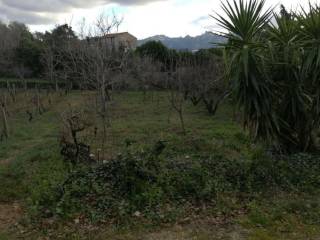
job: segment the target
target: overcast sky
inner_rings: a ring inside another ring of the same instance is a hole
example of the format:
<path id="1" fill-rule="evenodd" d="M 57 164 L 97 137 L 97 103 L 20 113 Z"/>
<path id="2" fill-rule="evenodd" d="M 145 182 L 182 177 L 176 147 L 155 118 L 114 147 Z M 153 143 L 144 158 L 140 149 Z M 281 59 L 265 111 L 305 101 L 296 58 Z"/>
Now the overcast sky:
<path id="1" fill-rule="evenodd" d="M 86 18 L 88 22 L 93 22 L 101 13 L 108 14 L 114 12 L 125 19 L 119 31 L 128 31 L 139 38 L 139 39 L 155 35 L 162 34 L 172 37 L 190 35 L 192 36 L 201 34 L 207 30 L 214 30 L 216 26 L 214 21 L 208 16 L 215 11 L 220 12 L 220 0 L 0 0 L 0 18 L 4 21 L 14 20 L 28 24 L 33 31 L 43 31 L 52 29 L 55 24 L 70 23 L 76 28 L 81 19 Z M 267 6 L 279 6 L 282 2 L 288 9 L 297 8 L 300 4 L 306 6 L 310 0 L 266 0 Z M 311 2 L 318 2 L 315 0 L 311 0 Z"/>

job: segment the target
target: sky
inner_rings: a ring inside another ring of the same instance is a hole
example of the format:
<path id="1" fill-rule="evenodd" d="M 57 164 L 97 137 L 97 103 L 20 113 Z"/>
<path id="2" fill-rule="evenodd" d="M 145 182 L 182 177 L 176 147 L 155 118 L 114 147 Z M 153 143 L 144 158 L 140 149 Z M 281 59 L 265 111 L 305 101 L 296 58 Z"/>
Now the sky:
<path id="1" fill-rule="evenodd" d="M 78 30 L 81 22 L 85 19 L 88 24 L 94 24 L 100 15 L 110 16 L 114 13 L 119 18 L 123 18 L 123 22 L 118 31 L 127 31 L 134 35 L 140 39 L 156 35 L 166 35 L 170 37 L 176 37 L 189 35 L 192 36 L 200 35 L 206 31 L 214 31 L 219 29 L 214 20 L 209 16 L 210 14 L 221 13 L 220 0 L 0 0 L 0 19 L 3 21 L 17 21 L 22 22 L 28 25 L 32 31 L 42 31 L 51 30 L 55 25 L 67 23 L 72 25 L 75 30 Z M 309 1 L 314 2 L 318 2 L 315 0 L 266 0 L 266 6 L 279 7 L 280 4 L 284 4 L 288 9 L 296 9 L 300 5 L 307 6 Z"/>

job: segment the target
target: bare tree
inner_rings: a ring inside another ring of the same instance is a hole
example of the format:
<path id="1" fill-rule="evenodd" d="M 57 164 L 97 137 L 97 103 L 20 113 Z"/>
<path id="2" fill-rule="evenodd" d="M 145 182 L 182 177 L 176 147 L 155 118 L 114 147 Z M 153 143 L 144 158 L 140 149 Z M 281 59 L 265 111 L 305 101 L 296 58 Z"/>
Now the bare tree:
<path id="1" fill-rule="evenodd" d="M 183 74 L 184 70 L 183 65 L 183 59 L 179 58 L 178 60 L 172 58 L 171 59 L 170 69 L 168 73 L 169 90 L 170 94 L 169 98 L 171 106 L 172 109 L 176 111 L 179 117 L 180 122 L 183 135 L 186 135 L 186 132 L 184 116 L 184 106 L 186 99 L 184 95 L 185 89 L 184 91 L 183 78 Z"/>
<path id="2" fill-rule="evenodd" d="M 108 38 L 108 34 L 116 31 L 119 27 L 122 21 L 115 16 L 111 18 L 107 16 L 101 15 L 97 20 L 93 27 L 86 27 L 84 20 L 80 27 L 80 33 L 81 39 L 70 44 L 66 44 L 64 50 L 64 59 L 68 59 L 68 63 L 63 63 L 63 72 L 82 83 L 82 86 L 96 91 L 96 111 L 100 117 L 102 124 L 103 133 L 102 142 L 102 149 L 104 149 L 107 138 L 107 129 L 111 123 L 110 117 L 109 104 L 112 99 L 112 91 L 119 75 L 124 71 L 126 64 L 126 60 L 128 53 L 125 49 L 118 48 L 118 46 Z"/>
<path id="3" fill-rule="evenodd" d="M 230 96 L 230 90 L 228 84 L 225 80 L 222 60 L 219 58 L 211 58 L 208 64 L 207 73 L 205 68 L 204 70 L 202 65 L 199 70 L 202 73 L 200 74 L 202 81 L 200 81 L 200 85 L 202 89 L 202 98 L 207 110 L 210 115 L 215 115 L 219 106 L 224 100 Z M 207 74 L 211 74 L 208 76 Z"/>
<path id="4" fill-rule="evenodd" d="M 198 105 L 201 101 L 210 115 L 215 115 L 218 108 L 222 101 L 228 97 L 230 92 L 228 86 L 227 82 L 225 81 L 223 67 L 222 59 L 214 55 L 210 55 L 205 57 L 198 59 L 194 56 L 192 60 L 188 62 L 185 66 L 183 81 L 183 85 L 186 98 L 190 99 L 193 105 Z"/>
<path id="5" fill-rule="evenodd" d="M 55 91 L 58 92 L 59 90 L 58 77 L 57 79 L 56 72 L 56 68 L 59 63 L 59 58 L 57 55 L 50 46 L 49 46 L 44 49 L 44 50 L 42 58 L 42 62 L 43 62 L 45 66 L 46 72 L 47 77 L 50 82 L 50 83 L 54 84 L 55 88 Z"/>

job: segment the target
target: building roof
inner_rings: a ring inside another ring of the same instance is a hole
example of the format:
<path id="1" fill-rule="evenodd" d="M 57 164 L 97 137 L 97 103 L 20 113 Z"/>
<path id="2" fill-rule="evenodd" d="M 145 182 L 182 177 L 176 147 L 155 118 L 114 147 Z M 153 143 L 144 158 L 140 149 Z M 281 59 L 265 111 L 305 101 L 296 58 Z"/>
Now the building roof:
<path id="1" fill-rule="evenodd" d="M 137 38 L 128 32 L 119 32 L 121 33 L 116 33 L 106 34 L 104 37 L 108 38 L 115 37 L 123 35 L 129 35 L 134 38 Z"/>

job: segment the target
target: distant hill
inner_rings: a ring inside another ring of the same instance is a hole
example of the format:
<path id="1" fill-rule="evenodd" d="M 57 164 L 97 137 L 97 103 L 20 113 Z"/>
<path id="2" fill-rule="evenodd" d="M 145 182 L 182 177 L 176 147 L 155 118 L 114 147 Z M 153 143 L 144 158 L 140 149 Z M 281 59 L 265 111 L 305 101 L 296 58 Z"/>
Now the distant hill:
<path id="1" fill-rule="evenodd" d="M 204 34 L 197 36 L 193 37 L 189 36 L 184 37 L 172 38 L 168 37 L 164 35 L 159 35 L 151 37 L 141 40 L 138 41 L 138 45 L 141 45 L 149 41 L 159 41 L 169 48 L 179 50 L 187 50 L 192 51 L 202 49 L 206 49 L 211 48 L 217 46 L 217 44 L 226 42 L 225 38 L 216 34 L 214 34 L 210 32 L 205 32 Z"/>

